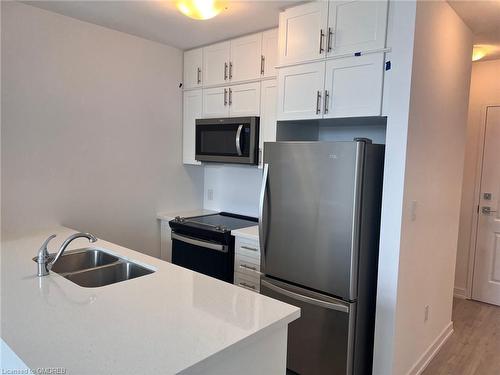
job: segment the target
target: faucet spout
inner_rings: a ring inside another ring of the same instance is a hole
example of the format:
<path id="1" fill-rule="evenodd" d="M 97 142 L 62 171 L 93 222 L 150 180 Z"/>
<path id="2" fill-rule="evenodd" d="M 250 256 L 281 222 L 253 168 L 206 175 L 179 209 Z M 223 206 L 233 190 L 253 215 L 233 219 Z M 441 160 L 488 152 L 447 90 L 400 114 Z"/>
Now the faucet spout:
<path id="1" fill-rule="evenodd" d="M 69 236 L 61 245 L 55 257 L 51 260 L 47 249 L 47 245 L 50 240 L 56 236 L 53 235 L 47 239 L 40 249 L 38 253 L 38 257 L 37 261 L 38 265 L 38 276 L 44 276 L 48 275 L 50 270 L 53 266 L 63 254 L 70 243 L 74 240 L 78 238 L 86 238 L 92 243 L 96 242 L 97 238 L 93 234 L 89 233 L 84 233 L 80 232 Z"/>

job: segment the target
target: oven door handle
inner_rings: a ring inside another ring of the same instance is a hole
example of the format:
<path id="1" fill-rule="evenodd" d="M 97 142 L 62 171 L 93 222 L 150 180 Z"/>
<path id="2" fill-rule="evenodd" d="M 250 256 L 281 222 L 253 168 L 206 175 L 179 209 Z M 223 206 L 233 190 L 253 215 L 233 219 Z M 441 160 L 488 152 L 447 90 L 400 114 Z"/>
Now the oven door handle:
<path id="1" fill-rule="evenodd" d="M 240 124 L 238 127 L 236 134 L 236 138 L 235 139 L 237 152 L 238 156 L 242 156 L 241 143 L 241 133 L 243 128 L 243 124 Z"/>
<path id="2" fill-rule="evenodd" d="M 228 246 L 207 241 L 200 240 L 189 236 L 181 235 L 178 234 L 174 232 L 171 233 L 171 238 L 173 239 L 193 245 L 202 247 L 226 253 L 227 251 L 228 253 Z"/>

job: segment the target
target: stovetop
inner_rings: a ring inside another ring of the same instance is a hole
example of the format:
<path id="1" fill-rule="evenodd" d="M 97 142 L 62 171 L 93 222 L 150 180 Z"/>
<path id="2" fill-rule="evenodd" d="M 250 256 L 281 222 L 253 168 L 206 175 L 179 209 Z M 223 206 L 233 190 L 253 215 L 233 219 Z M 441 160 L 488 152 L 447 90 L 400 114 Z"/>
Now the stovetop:
<path id="1" fill-rule="evenodd" d="M 178 217 L 173 220 L 176 224 L 198 227 L 206 230 L 210 230 L 220 232 L 229 232 L 232 230 L 253 226 L 257 224 L 257 219 L 255 218 L 224 212 L 220 213 L 187 218 Z"/>

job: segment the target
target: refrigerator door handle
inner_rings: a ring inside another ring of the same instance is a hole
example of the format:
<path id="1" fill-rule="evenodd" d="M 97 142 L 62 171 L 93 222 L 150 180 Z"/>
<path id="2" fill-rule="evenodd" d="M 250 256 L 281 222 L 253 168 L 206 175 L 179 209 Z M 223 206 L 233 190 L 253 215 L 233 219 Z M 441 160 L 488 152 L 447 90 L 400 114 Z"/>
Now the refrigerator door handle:
<path id="1" fill-rule="evenodd" d="M 349 313 L 349 307 L 342 304 L 340 304 L 324 301 L 314 298 L 293 292 L 282 288 L 275 285 L 265 280 L 261 280 L 261 287 L 265 287 L 274 291 L 277 293 L 281 294 L 293 299 L 314 305 L 324 308 L 339 311 L 345 313 Z"/>
<path id="2" fill-rule="evenodd" d="M 268 163 L 263 163 L 263 176 L 261 190 L 260 194 L 259 211 L 259 244 L 262 251 L 263 257 L 263 264 L 265 264 L 266 248 L 266 240 L 265 236 L 266 228 L 266 224 L 267 218 L 264 218 L 264 206 L 266 203 L 267 187 L 268 181 L 269 167 Z"/>

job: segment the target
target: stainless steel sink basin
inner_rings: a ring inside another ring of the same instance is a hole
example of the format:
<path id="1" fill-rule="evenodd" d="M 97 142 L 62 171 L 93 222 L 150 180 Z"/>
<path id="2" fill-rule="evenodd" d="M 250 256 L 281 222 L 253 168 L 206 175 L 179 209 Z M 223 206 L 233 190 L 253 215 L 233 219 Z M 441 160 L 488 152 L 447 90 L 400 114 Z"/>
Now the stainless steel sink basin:
<path id="1" fill-rule="evenodd" d="M 73 272 L 97 267 L 117 262 L 119 258 L 98 249 L 82 249 L 78 250 L 68 251 L 59 258 L 52 268 L 52 271 L 59 273 L 59 274 Z"/>
<path id="2" fill-rule="evenodd" d="M 91 288 L 104 286 L 154 273 L 154 271 L 140 265 L 98 249 L 88 248 L 68 251 L 59 258 L 50 271 L 55 272 L 78 285 Z M 33 260 L 37 260 L 36 256 Z"/>
<path id="3" fill-rule="evenodd" d="M 125 261 L 120 261 L 118 263 L 89 270 L 81 272 L 77 272 L 65 275 L 66 278 L 83 287 L 98 287 L 136 278 L 150 274 L 155 272 L 151 270 L 134 263 Z"/>

